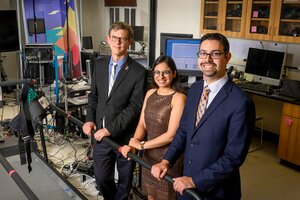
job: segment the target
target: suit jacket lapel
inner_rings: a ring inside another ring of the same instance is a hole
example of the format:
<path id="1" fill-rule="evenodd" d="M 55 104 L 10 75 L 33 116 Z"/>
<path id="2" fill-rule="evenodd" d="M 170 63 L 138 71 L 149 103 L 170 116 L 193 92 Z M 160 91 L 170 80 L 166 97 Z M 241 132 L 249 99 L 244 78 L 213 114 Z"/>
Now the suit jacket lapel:
<path id="1" fill-rule="evenodd" d="M 200 83 L 200 85 L 198 89 L 199 92 L 197 92 L 194 94 L 194 98 L 192 99 L 194 99 L 192 103 L 192 105 L 193 103 L 192 108 L 196 108 L 194 109 L 193 109 L 191 113 L 193 125 L 194 128 L 192 129 L 195 129 L 196 116 L 197 114 L 199 104 L 203 90 L 203 80 L 201 85 Z"/>
<path id="2" fill-rule="evenodd" d="M 104 94 L 105 94 L 107 98 L 108 94 L 108 86 L 109 82 L 108 77 L 109 69 L 108 64 L 109 66 L 109 60 L 108 58 L 104 58 L 107 59 L 103 61 L 103 65 L 100 65 L 100 67 L 104 67 L 103 72 L 102 70 L 100 74 L 99 72 L 99 77 L 97 77 L 95 78 L 99 78 L 100 81 L 99 82 L 103 84 L 99 84 L 102 86 L 104 90 Z"/>

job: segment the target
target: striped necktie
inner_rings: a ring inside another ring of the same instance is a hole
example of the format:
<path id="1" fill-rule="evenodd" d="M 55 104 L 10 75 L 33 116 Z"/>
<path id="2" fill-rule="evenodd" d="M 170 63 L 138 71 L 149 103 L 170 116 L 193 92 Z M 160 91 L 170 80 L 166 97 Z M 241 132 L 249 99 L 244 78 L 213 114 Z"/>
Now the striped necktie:
<path id="1" fill-rule="evenodd" d="M 109 80 L 109 84 L 108 95 L 109 95 L 113 86 L 115 80 L 115 76 L 116 72 L 117 63 L 113 62 L 112 65 L 110 76 Z"/>
<path id="2" fill-rule="evenodd" d="M 198 108 L 196 116 L 196 121 L 195 126 L 197 126 L 200 121 L 200 120 L 204 113 L 205 112 L 208 100 L 208 96 L 210 92 L 210 90 L 207 85 L 204 88 Z"/>

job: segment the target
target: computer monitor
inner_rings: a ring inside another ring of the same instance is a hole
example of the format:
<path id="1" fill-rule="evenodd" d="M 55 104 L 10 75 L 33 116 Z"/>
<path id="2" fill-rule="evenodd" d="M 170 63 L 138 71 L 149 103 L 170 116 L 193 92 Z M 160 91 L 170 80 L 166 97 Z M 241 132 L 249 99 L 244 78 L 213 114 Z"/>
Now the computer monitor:
<path id="1" fill-rule="evenodd" d="M 18 23 L 16 10 L 0 10 L 0 52 L 7 52 L 19 50 L 19 42 L 18 27 Z"/>
<path id="2" fill-rule="evenodd" d="M 92 63 L 94 60 L 98 55 L 97 53 L 93 52 L 87 52 L 81 51 L 81 58 L 82 70 L 83 72 L 87 72 L 86 64 L 86 60 L 90 60 Z"/>
<path id="3" fill-rule="evenodd" d="M 82 49 L 93 49 L 92 37 L 90 36 L 83 36 L 82 39 Z"/>
<path id="4" fill-rule="evenodd" d="M 248 55 L 246 63 L 245 72 L 251 76 L 253 76 L 252 81 L 261 83 L 275 86 L 279 86 L 280 85 L 285 61 L 286 54 L 283 52 L 268 50 L 263 49 L 249 48 Z"/>
<path id="5" fill-rule="evenodd" d="M 132 26 L 133 33 L 133 37 L 134 41 L 136 41 L 140 42 L 144 41 L 144 26 Z"/>
<path id="6" fill-rule="evenodd" d="M 166 44 L 166 39 L 169 38 L 193 38 L 193 34 L 177 33 L 160 33 L 160 55 L 165 54 Z"/>
<path id="7" fill-rule="evenodd" d="M 166 55 L 172 57 L 177 67 L 179 75 L 194 76 L 202 76 L 202 72 L 200 70 L 198 66 L 198 58 L 197 53 L 199 50 L 199 46 L 201 42 L 201 40 L 200 39 L 176 38 L 167 38 L 166 41 L 166 47 L 165 49 Z"/>
<path id="8" fill-rule="evenodd" d="M 30 36 L 34 34 L 39 34 L 44 33 L 46 32 L 45 27 L 44 19 L 27 19 L 28 27 L 28 32 Z"/>

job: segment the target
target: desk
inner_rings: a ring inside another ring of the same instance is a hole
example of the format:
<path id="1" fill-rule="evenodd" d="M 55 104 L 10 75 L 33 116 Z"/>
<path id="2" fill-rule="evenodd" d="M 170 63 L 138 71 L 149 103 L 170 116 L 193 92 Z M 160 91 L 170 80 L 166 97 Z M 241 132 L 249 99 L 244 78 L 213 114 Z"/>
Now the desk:
<path id="1" fill-rule="evenodd" d="M 280 131 L 280 127 L 282 114 L 282 110 L 284 103 L 288 103 L 298 105 L 300 105 L 300 101 L 299 99 L 287 97 L 276 94 L 274 94 L 268 95 L 264 92 L 257 91 L 246 89 L 243 90 L 248 93 L 252 98 L 255 103 L 256 109 L 256 113 L 261 116 L 264 117 L 264 129 L 268 131 L 269 132 L 279 135 Z"/>
<path id="2" fill-rule="evenodd" d="M 255 91 L 256 90 L 242 89 L 246 92 L 250 94 L 256 95 L 270 99 L 271 99 L 283 102 L 290 103 L 298 105 L 300 105 L 300 99 L 289 97 L 284 96 L 277 94 L 266 94 L 265 92 Z"/>

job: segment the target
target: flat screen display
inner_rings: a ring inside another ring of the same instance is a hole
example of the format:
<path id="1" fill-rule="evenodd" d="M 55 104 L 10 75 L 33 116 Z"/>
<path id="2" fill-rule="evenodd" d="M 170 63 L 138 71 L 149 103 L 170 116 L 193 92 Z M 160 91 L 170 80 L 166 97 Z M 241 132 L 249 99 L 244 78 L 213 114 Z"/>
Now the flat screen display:
<path id="1" fill-rule="evenodd" d="M 160 33 L 160 55 L 165 54 L 166 44 L 166 39 L 169 38 L 193 38 L 193 34 L 181 33 Z"/>
<path id="2" fill-rule="evenodd" d="M 1 10 L 0 13 L 0 52 L 7 52 L 19 50 L 19 43 L 18 30 L 18 26 L 17 19 L 16 10 Z"/>
<path id="3" fill-rule="evenodd" d="M 44 33 L 46 32 L 45 27 L 44 19 L 29 19 L 27 20 L 28 26 L 28 31 L 29 35 L 38 34 Z"/>
<path id="4" fill-rule="evenodd" d="M 133 32 L 133 39 L 136 41 L 144 41 L 144 26 L 132 26 Z"/>
<path id="5" fill-rule="evenodd" d="M 187 75 L 195 76 L 199 76 L 199 72 L 197 52 L 199 51 L 199 46 L 202 40 L 198 39 L 193 39 L 173 38 L 167 38 L 166 43 L 166 55 L 172 57 L 175 62 L 175 63 L 180 74 L 180 71 L 188 71 L 193 72 Z"/>
<path id="6" fill-rule="evenodd" d="M 285 62 L 286 53 L 282 52 L 262 49 L 250 48 L 249 48 L 247 60 L 246 62 L 245 73 L 252 75 L 253 77 L 252 81 L 270 85 L 279 86 L 281 81 L 283 69 Z"/>
<path id="7" fill-rule="evenodd" d="M 82 39 L 82 48 L 85 49 L 93 49 L 92 37 L 90 36 L 83 36 Z"/>

